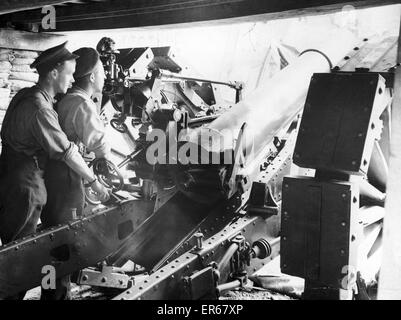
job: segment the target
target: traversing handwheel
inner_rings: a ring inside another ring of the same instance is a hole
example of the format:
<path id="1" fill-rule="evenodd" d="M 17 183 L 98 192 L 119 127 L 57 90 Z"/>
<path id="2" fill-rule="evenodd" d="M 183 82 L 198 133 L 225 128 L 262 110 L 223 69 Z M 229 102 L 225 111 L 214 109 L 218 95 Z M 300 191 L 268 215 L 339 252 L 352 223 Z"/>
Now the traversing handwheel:
<path id="1" fill-rule="evenodd" d="M 124 179 L 122 175 L 118 169 L 116 165 L 115 165 L 110 161 L 103 158 L 99 158 L 101 159 L 96 159 L 91 162 L 89 166 L 93 168 L 93 172 L 97 177 L 100 183 L 102 183 L 105 187 L 110 188 L 114 192 L 121 190 L 124 184 Z"/>

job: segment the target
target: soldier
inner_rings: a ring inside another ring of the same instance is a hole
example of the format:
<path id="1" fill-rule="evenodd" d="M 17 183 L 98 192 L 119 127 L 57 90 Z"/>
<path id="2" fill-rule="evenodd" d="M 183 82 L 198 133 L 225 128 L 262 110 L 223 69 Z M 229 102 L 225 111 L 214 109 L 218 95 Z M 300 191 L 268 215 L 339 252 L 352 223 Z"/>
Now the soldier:
<path id="1" fill-rule="evenodd" d="M 93 94 L 102 92 L 105 77 L 104 70 L 97 51 L 92 48 L 82 48 L 72 52 L 80 57 L 76 59 L 76 69 L 74 75 L 75 82 L 71 90 L 57 103 L 56 110 L 58 114 L 60 126 L 66 134 L 69 140 L 78 145 L 83 145 L 87 151 L 94 153 L 96 158 L 109 158 L 110 147 L 105 138 L 105 128 L 103 122 L 100 118 L 96 105 L 91 98 Z M 49 161 L 45 174 L 45 184 L 48 191 L 48 200 L 42 215 L 42 222 L 47 225 L 55 225 L 65 223 L 71 219 L 71 208 L 75 208 L 78 215 L 82 215 L 84 207 L 84 187 L 81 177 L 76 173 L 63 161 L 54 159 Z M 56 292 L 64 288 L 69 292 L 70 282 L 69 278 L 65 277 L 57 280 L 56 291 L 55 295 L 60 295 Z M 50 290 L 42 290 L 42 296 L 47 296 Z"/>
<path id="2" fill-rule="evenodd" d="M 93 94 L 102 92 L 105 77 L 102 63 L 96 50 L 92 48 L 81 48 L 73 53 L 80 56 L 76 61 L 76 70 L 74 74 L 75 82 L 71 90 L 57 103 L 56 108 L 61 128 L 66 134 L 68 139 L 78 145 L 82 145 L 90 152 L 94 152 L 96 158 L 109 158 L 110 147 L 105 138 L 105 128 L 103 122 L 100 118 L 96 105 L 91 98 Z M 69 220 L 71 213 L 71 208 L 76 208 L 78 216 L 82 214 L 84 205 L 84 190 L 81 177 L 72 170 L 65 162 L 56 159 L 49 161 L 45 175 L 45 182 L 48 192 L 49 198 L 43 213 L 42 221 L 50 225 L 59 224 Z"/>
<path id="3" fill-rule="evenodd" d="M 65 93 L 74 81 L 73 77 L 77 56 L 67 50 L 65 43 L 49 49 L 41 53 L 31 66 L 36 68 L 39 74 L 38 85 L 20 90 L 12 100 L 4 118 L 1 133 L 3 147 L 0 162 L 0 202 L 2 206 L 0 213 L 0 237 L 4 244 L 35 232 L 43 208 L 48 199 L 44 179 L 44 172 L 49 159 L 59 160 L 63 162 L 82 178 L 89 182 L 93 190 L 99 194 L 100 198 L 104 201 L 109 198 L 108 190 L 100 184 L 80 154 L 76 145 L 69 140 L 59 125 L 57 113 L 53 108 L 54 98 L 58 93 Z"/>

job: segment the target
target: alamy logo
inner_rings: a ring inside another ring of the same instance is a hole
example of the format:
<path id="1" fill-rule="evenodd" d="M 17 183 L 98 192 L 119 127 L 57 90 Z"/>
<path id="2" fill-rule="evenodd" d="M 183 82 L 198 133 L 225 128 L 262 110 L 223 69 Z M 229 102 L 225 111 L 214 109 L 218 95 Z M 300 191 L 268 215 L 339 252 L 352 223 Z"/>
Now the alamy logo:
<path id="1" fill-rule="evenodd" d="M 41 23 L 42 29 L 47 30 L 52 29 L 52 30 L 56 29 L 56 11 L 54 6 L 50 5 L 42 7 L 42 14 L 46 14 L 45 15 L 42 19 Z"/>
<path id="2" fill-rule="evenodd" d="M 147 161 L 150 165 L 161 164 L 179 164 L 183 165 L 194 164 L 206 164 L 229 165 L 240 161 L 244 166 L 246 161 L 251 161 L 254 157 L 254 151 L 253 138 L 252 134 L 248 135 L 242 135 L 241 141 L 237 141 L 238 133 L 227 130 L 222 130 L 218 131 L 214 130 L 206 129 L 199 131 L 193 131 L 185 129 L 178 131 L 176 123 L 171 122 L 167 131 L 159 129 L 153 129 L 147 134 L 146 140 L 153 143 L 146 149 L 146 157 Z M 234 148 L 238 143 L 238 153 L 234 155 Z"/>
<path id="3" fill-rule="evenodd" d="M 341 284 L 342 289 L 347 290 L 355 286 L 356 285 L 357 277 L 357 271 L 355 267 L 350 265 L 346 265 L 342 267 L 341 273 L 345 275 L 342 279 Z"/>
<path id="4" fill-rule="evenodd" d="M 45 265 L 44 267 L 43 265 L 41 272 L 44 276 L 42 279 L 41 284 L 42 288 L 45 289 L 56 289 L 56 271 L 53 265 Z"/>

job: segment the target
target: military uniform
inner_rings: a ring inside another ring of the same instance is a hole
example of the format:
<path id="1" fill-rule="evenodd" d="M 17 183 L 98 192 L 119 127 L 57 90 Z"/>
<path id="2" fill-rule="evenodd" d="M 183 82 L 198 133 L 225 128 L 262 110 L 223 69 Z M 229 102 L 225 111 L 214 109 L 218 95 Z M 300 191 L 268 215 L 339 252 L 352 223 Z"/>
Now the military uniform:
<path id="1" fill-rule="evenodd" d="M 57 104 L 56 108 L 58 115 L 60 125 L 70 141 L 78 145 L 83 144 L 87 151 L 94 152 L 96 157 L 104 157 L 110 150 L 105 138 L 105 130 L 104 125 L 98 114 L 96 104 L 92 101 L 90 96 L 81 88 L 74 86 Z M 77 215 L 82 215 L 84 207 L 84 188 L 82 178 L 69 167 L 65 162 L 58 159 L 52 159 L 48 162 L 45 174 L 45 183 L 48 194 L 48 200 L 43 211 L 42 222 L 46 225 L 52 225 L 65 223 L 71 220 L 71 214 L 72 210 L 76 210 Z M 91 73 L 99 59 L 98 53 L 93 49 L 87 48 L 83 48 L 73 52 L 80 56 L 77 60 L 76 70 L 73 77 L 77 79 Z M 63 295 L 62 288 L 69 289 L 70 282 L 68 277 L 57 279 L 56 287 L 60 288 L 59 291 L 52 294 Z M 42 290 L 42 296 L 46 297 L 50 291 Z"/>
<path id="2" fill-rule="evenodd" d="M 54 100 L 39 84 L 32 87 L 20 90 L 12 100 L 6 112 L 1 131 L 2 145 L 2 152 L 0 158 L 0 236 L 3 244 L 31 234 L 36 231 L 38 221 L 48 198 L 44 180 L 44 175 L 49 159 L 64 161 L 71 160 L 78 152 L 78 148 L 69 140 L 60 127 L 57 114 L 54 108 Z M 31 66 L 37 68 L 39 74 L 46 74 L 64 61 L 75 59 L 79 56 L 69 53 L 64 44 L 51 48 L 42 53 Z M 58 297 L 66 296 L 65 288 L 61 288 L 64 293 Z"/>
<path id="3" fill-rule="evenodd" d="M 87 151 L 94 152 L 96 158 L 101 158 L 109 153 L 110 148 L 105 138 L 105 127 L 97 111 L 97 107 L 88 94 L 80 88 L 75 86 L 66 95 L 57 105 L 56 108 L 59 118 L 59 122 L 61 127 L 66 134 L 69 140 L 78 145 L 83 144 Z M 45 175 L 45 181 L 48 192 L 48 201 L 44 210 L 44 220 L 50 224 L 56 224 L 63 223 L 70 217 L 72 208 L 76 209 L 78 215 L 82 215 L 84 204 L 84 189 L 82 179 L 62 161 L 56 160 L 50 160 Z"/>
<path id="4" fill-rule="evenodd" d="M 98 113 L 96 105 L 86 91 L 76 85 L 60 100 L 56 107 L 59 118 L 59 122 L 61 127 L 66 134 L 69 140 L 78 145 L 82 145 L 90 152 L 94 152 L 97 158 L 104 157 L 110 150 L 105 138 L 105 127 Z M 57 159 L 49 161 L 45 176 L 45 181 L 49 196 L 47 204 L 44 210 L 46 220 L 51 219 L 50 223 L 61 223 L 68 219 L 72 209 L 76 209 L 78 215 L 82 214 L 84 203 L 84 191 L 82 179 L 62 161 Z M 77 80 L 91 74 L 100 60 L 98 52 L 92 48 L 82 48 L 75 51 L 74 54 L 78 55 L 74 77 Z"/>
<path id="5" fill-rule="evenodd" d="M 71 156 L 73 152 L 77 152 L 73 143 L 69 141 L 61 129 L 58 122 L 58 116 L 53 107 L 53 99 L 47 93 L 38 86 L 21 90 L 12 100 L 8 109 L 2 126 L 1 135 L 3 147 L 1 157 L 0 173 L 1 181 L 1 199 L 2 209 L 0 213 L 0 236 L 4 244 L 35 232 L 37 223 L 43 207 L 46 203 L 47 195 L 43 180 L 44 170 L 49 158 L 63 160 Z"/>

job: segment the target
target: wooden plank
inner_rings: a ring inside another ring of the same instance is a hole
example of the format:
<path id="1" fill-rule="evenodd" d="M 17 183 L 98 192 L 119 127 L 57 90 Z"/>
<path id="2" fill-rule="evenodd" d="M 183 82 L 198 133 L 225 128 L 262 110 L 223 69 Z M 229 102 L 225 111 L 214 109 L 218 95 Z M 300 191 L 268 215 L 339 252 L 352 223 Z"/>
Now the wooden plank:
<path id="1" fill-rule="evenodd" d="M 339 11 L 346 5 L 351 5 L 357 8 L 387 5 L 398 2 L 394 0 L 363 0 L 355 1 L 333 0 L 273 0 L 269 1 L 261 0 L 163 0 L 128 0 L 116 0 L 111 2 L 109 1 L 67 6 L 57 8 L 57 20 L 56 31 L 91 30 L 138 27 L 215 20 L 241 17 L 241 21 L 249 21 L 286 18 L 303 15 L 325 14 L 331 12 Z M 4 16 L 3 18 L 8 21 L 40 23 L 42 16 L 40 10 L 34 10 L 27 12 L 23 12 Z"/>
<path id="2" fill-rule="evenodd" d="M 0 47 L 24 50 L 32 50 L 41 51 L 45 50 L 50 47 L 60 44 L 66 41 L 66 36 L 58 34 L 44 33 L 36 33 L 6 29 L 0 29 Z"/>
<path id="3" fill-rule="evenodd" d="M 0 3 L 0 14 L 4 14 L 23 10 L 31 10 L 36 8 L 40 8 L 47 5 L 55 5 L 61 3 L 66 2 L 66 0 L 2 0 Z"/>

